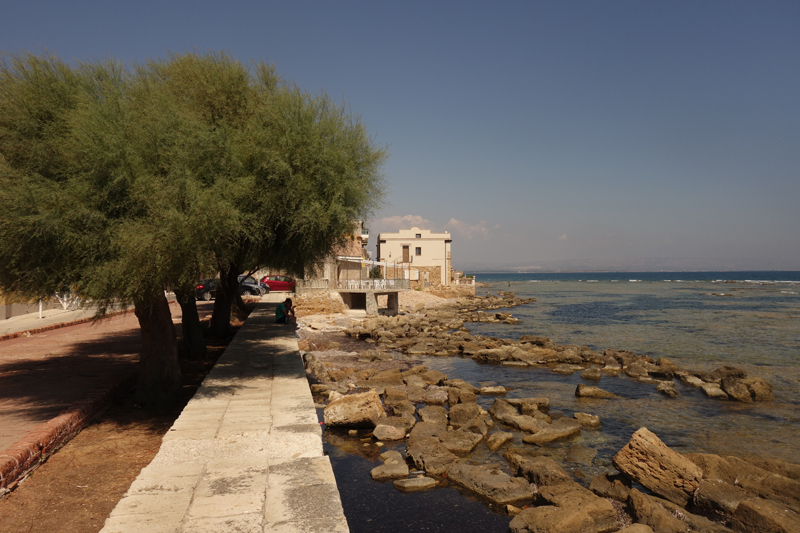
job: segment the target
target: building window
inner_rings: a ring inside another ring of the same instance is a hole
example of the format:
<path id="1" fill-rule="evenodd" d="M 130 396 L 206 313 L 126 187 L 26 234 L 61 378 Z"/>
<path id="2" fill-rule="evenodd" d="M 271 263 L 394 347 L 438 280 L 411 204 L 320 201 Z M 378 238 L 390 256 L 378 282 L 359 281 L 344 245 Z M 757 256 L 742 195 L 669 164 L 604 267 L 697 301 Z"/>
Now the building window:
<path id="1" fill-rule="evenodd" d="M 416 247 L 415 250 L 415 255 L 417 256 L 421 256 L 421 247 Z"/>
<path id="2" fill-rule="evenodd" d="M 417 234 L 414 236 L 418 239 L 421 238 L 421 234 Z"/>

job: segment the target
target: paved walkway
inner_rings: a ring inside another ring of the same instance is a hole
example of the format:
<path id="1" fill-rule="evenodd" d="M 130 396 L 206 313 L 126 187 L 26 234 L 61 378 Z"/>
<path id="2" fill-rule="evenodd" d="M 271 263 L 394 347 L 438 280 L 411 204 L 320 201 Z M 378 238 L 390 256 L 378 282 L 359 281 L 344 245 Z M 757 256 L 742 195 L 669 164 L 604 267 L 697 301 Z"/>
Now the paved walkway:
<path id="1" fill-rule="evenodd" d="M 251 314 L 164 439 L 159 452 L 149 466 L 143 470 L 107 520 L 101 533 L 175 533 L 236 531 L 250 533 L 279 532 L 283 533 L 308 532 L 332 533 L 349 531 L 328 457 L 323 456 L 321 430 L 292 327 L 274 323 L 274 303 L 261 302 Z"/>
<path id="2" fill-rule="evenodd" d="M 84 319 L 93 317 L 96 311 L 93 307 L 72 311 L 60 309 L 52 309 L 44 311 L 40 320 L 38 312 L 29 313 L 24 315 L 19 315 L 8 319 L 0 320 L 0 336 L 13 333 L 42 328 L 61 323 L 68 323 Z"/>

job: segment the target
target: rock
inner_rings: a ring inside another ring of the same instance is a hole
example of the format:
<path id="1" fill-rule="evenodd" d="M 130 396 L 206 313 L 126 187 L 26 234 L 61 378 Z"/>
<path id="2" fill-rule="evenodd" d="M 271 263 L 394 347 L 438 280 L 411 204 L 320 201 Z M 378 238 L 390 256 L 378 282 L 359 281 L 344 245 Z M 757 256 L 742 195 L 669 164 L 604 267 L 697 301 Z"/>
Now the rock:
<path id="1" fill-rule="evenodd" d="M 595 521 L 584 511 L 575 512 L 553 506 L 541 506 L 522 510 L 520 514 L 513 518 L 509 525 L 509 533 L 596 533 Z"/>
<path id="2" fill-rule="evenodd" d="M 464 404 L 458 404 L 451 407 L 449 412 L 450 424 L 455 428 L 459 428 L 480 414 L 481 410 L 477 403 L 468 403 Z"/>
<path id="3" fill-rule="evenodd" d="M 579 445 L 572 445 L 569 449 L 565 458 L 566 462 L 578 463 L 586 465 L 591 465 L 593 460 L 597 453 L 596 449 L 586 447 Z"/>
<path id="4" fill-rule="evenodd" d="M 693 493 L 699 486 L 703 471 L 690 460 L 667 447 L 657 436 L 644 427 L 635 432 L 625 447 L 613 457 L 613 464 L 617 469 L 653 492 L 684 507 Z"/>
<path id="5" fill-rule="evenodd" d="M 653 501 L 663 508 L 673 516 L 685 523 L 684 527 L 688 526 L 688 530 L 698 533 L 730 533 L 730 530 L 720 525 L 715 523 L 704 517 L 690 513 L 686 509 L 671 502 L 653 497 L 647 496 Z"/>
<path id="6" fill-rule="evenodd" d="M 483 435 L 479 433 L 457 429 L 459 430 L 445 432 L 438 437 L 441 443 L 451 452 L 455 454 L 465 455 L 470 453 L 483 439 Z"/>
<path id="7" fill-rule="evenodd" d="M 488 434 L 490 428 L 494 426 L 494 422 L 488 414 L 482 414 L 470 420 L 459 428 L 459 430 L 466 431 L 478 434 L 484 437 Z"/>
<path id="8" fill-rule="evenodd" d="M 532 499 L 535 493 L 535 488 L 524 479 L 512 477 L 492 466 L 480 465 L 471 465 L 464 463 L 454 463 L 448 470 L 448 479 L 488 499 L 496 504 L 505 504 L 519 502 Z"/>
<path id="9" fill-rule="evenodd" d="M 379 373 L 369 378 L 368 382 L 372 385 L 380 385 L 386 387 L 401 387 L 405 385 L 402 375 L 398 369 L 391 369 Z"/>
<path id="10" fill-rule="evenodd" d="M 453 387 L 470 392 L 474 394 L 479 394 L 479 388 L 475 386 L 460 379 L 449 379 L 444 381 L 444 385 L 452 388 Z"/>
<path id="11" fill-rule="evenodd" d="M 673 398 L 679 396 L 679 392 L 675 389 L 673 381 L 660 381 L 657 386 L 656 390 L 668 396 Z"/>
<path id="12" fill-rule="evenodd" d="M 703 391 L 707 396 L 711 398 L 727 400 L 728 396 L 721 388 L 719 384 L 713 383 L 704 383 L 701 387 Z"/>
<path id="13" fill-rule="evenodd" d="M 501 447 L 512 440 L 513 440 L 513 433 L 507 432 L 495 432 L 489 436 L 486 442 L 487 447 L 492 451 L 496 451 Z"/>
<path id="14" fill-rule="evenodd" d="M 659 533 L 686 533 L 689 529 L 686 524 L 671 514 L 650 497 L 642 493 L 636 489 L 631 489 L 628 500 L 628 504 L 636 521 L 647 525 L 655 531 Z"/>
<path id="15" fill-rule="evenodd" d="M 522 509 L 513 505 L 509 504 L 505 506 L 505 508 L 506 514 L 510 516 L 515 516 L 521 513 Z"/>
<path id="16" fill-rule="evenodd" d="M 780 459 L 769 457 L 761 457 L 752 455 L 740 458 L 755 467 L 777 474 L 787 477 L 796 481 L 800 481 L 800 464 L 789 463 Z"/>
<path id="17" fill-rule="evenodd" d="M 624 373 L 629 376 L 635 378 L 648 376 L 648 372 L 643 365 L 643 364 L 637 361 L 630 364 L 624 368 Z"/>
<path id="18" fill-rule="evenodd" d="M 800 482 L 791 479 L 756 467 L 738 457 L 726 457 L 726 461 L 731 465 L 732 471 L 736 473 L 735 484 L 743 489 L 760 497 L 778 502 L 796 512 L 800 512 Z"/>
<path id="19" fill-rule="evenodd" d="M 312 384 L 317 384 L 331 381 L 328 371 L 323 362 L 322 362 L 311 353 L 306 353 L 304 357 L 306 373 L 308 381 Z"/>
<path id="20" fill-rule="evenodd" d="M 507 458 L 514 472 L 518 475 L 522 476 L 529 481 L 539 486 L 554 485 L 573 482 L 572 477 L 555 461 L 551 458 L 544 456 L 529 458 L 516 454 L 510 454 Z"/>
<path id="21" fill-rule="evenodd" d="M 421 377 L 426 383 L 433 385 L 440 385 L 443 381 L 447 379 L 447 376 L 443 373 L 437 370 L 431 370 L 422 374 Z"/>
<path id="22" fill-rule="evenodd" d="M 549 410 L 549 399 L 544 397 L 537 397 L 535 398 L 506 399 L 507 402 L 515 407 L 524 409 L 526 404 L 530 404 L 533 408 L 546 414 Z"/>
<path id="23" fill-rule="evenodd" d="M 537 409 L 536 405 L 527 403 L 523 403 L 520 409 L 523 415 L 532 417 L 536 419 L 541 420 L 547 423 L 552 423 L 551 417 Z"/>
<path id="24" fill-rule="evenodd" d="M 575 393 L 575 397 L 598 398 L 615 398 L 617 395 L 594 386 L 587 386 L 582 384 L 578 384 Z"/>
<path id="25" fill-rule="evenodd" d="M 381 454 L 380 457 L 383 461 L 383 464 L 372 469 L 370 473 L 373 480 L 378 481 L 383 481 L 403 478 L 407 478 L 409 474 L 408 466 L 400 453 L 396 451 L 388 451 Z"/>
<path id="26" fill-rule="evenodd" d="M 348 395 L 331 402 L 324 408 L 324 423 L 330 427 L 375 427 L 377 420 L 385 415 L 380 398 L 376 391 L 372 390 L 367 392 Z"/>
<path id="27" fill-rule="evenodd" d="M 743 381 L 740 379 L 732 377 L 727 377 L 721 380 L 721 389 L 731 398 L 744 403 L 753 403 L 753 400 L 751 396 L 750 391 Z"/>
<path id="28" fill-rule="evenodd" d="M 601 424 L 600 419 L 598 416 L 585 413 L 576 412 L 573 417 L 580 423 L 583 428 L 595 429 L 600 427 Z"/>
<path id="29" fill-rule="evenodd" d="M 451 386 L 448 390 L 448 403 L 453 406 L 459 403 L 476 403 L 477 400 L 475 395 L 473 392 L 456 387 Z"/>
<path id="30" fill-rule="evenodd" d="M 379 440 L 385 441 L 398 440 L 404 439 L 406 435 L 412 428 L 415 424 L 414 419 L 401 416 L 387 417 L 379 419 L 373 432 L 374 437 Z"/>
<path id="31" fill-rule="evenodd" d="M 497 399 L 489 411 L 491 415 L 504 424 L 514 427 L 523 431 L 532 432 L 541 430 L 550 426 L 547 422 L 528 416 L 519 414 L 514 406 L 502 399 Z"/>
<path id="32" fill-rule="evenodd" d="M 589 489 L 600 496 L 607 498 L 611 498 L 618 501 L 624 502 L 628 499 L 631 487 L 630 481 L 627 477 L 620 475 L 600 474 L 591 480 Z"/>
<path id="33" fill-rule="evenodd" d="M 437 483 L 434 479 L 422 476 L 423 477 L 417 477 L 405 479 L 400 479 L 393 482 L 396 489 L 402 492 L 415 492 L 428 490 L 436 486 Z"/>
<path id="34" fill-rule="evenodd" d="M 537 432 L 532 435 L 528 435 L 523 438 L 523 442 L 531 444 L 543 444 L 566 439 L 574 436 L 580 433 L 580 423 L 574 419 L 562 418 L 554 422 L 549 426 Z"/>
<path id="35" fill-rule="evenodd" d="M 406 456 L 413 461 L 415 467 L 433 475 L 440 475 L 446 472 L 451 464 L 457 461 L 458 457 L 448 450 L 440 441 L 438 437 L 430 437 L 423 439 L 409 441 L 407 445 Z"/>
<path id="36" fill-rule="evenodd" d="M 448 402 L 448 390 L 447 388 L 429 385 L 424 391 L 423 397 L 422 399 L 424 403 L 438 405 L 442 405 Z"/>
<path id="37" fill-rule="evenodd" d="M 756 377 L 743 379 L 742 381 L 748 388 L 754 401 L 774 401 L 775 398 L 770 384 L 766 380 Z"/>
<path id="38" fill-rule="evenodd" d="M 556 485 L 539 487 L 538 499 L 547 503 L 572 512 L 586 512 L 593 519 L 596 533 L 608 533 L 618 530 L 616 510 L 607 499 L 600 497 L 578 484 L 572 482 Z"/>
<path id="39" fill-rule="evenodd" d="M 708 511 L 722 512 L 726 514 L 732 514 L 736 509 L 741 501 L 754 497 L 742 489 L 730 483 L 715 479 L 703 479 L 699 487 L 695 492 L 693 498 L 695 506 L 701 509 Z"/>
<path id="40" fill-rule="evenodd" d="M 388 405 L 396 416 L 403 416 L 413 418 L 416 412 L 416 408 L 410 401 L 406 400 L 398 401 Z"/>
<path id="41" fill-rule="evenodd" d="M 574 372 L 583 370 L 583 366 L 572 364 L 560 364 L 552 368 L 552 372 L 566 375 L 573 374 Z"/>
<path id="42" fill-rule="evenodd" d="M 619 533 L 654 533 L 653 529 L 648 526 L 644 524 L 634 524 L 627 527 L 620 530 L 619 529 Z"/>
<path id="43" fill-rule="evenodd" d="M 675 373 L 681 382 L 685 385 L 692 386 L 697 388 L 701 388 L 704 383 L 701 379 L 684 371 L 680 371 Z"/>
<path id="44" fill-rule="evenodd" d="M 768 532 L 773 533 L 800 533 L 800 516 L 779 503 L 756 498 L 741 502 L 732 516 L 731 526 L 736 533 Z"/>
<path id="45" fill-rule="evenodd" d="M 548 347 L 553 345 L 553 344 L 550 338 L 542 336 L 524 335 L 519 338 L 519 343 L 524 343 L 531 344 L 543 347 Z"/>
<path id="46" fill-rule="evenodd" d="M 405 384 L 409 387 L 413 387 L 416 389 L 424 389 L 427 385 L 427 384 L 420 375 L 413 375 L 405 376 L 404 379 Z"/>
<path id="47" fill-rule="evenodd" d="M 506 395 L 506 389 L 501 386 L 487 386 L 480 388 L 480 395 Z"/>
<path id="48" fill-rule="evenodd" d="M 581 373 L 581 378 L 589 380 L 600 380 L 602 377 L 602 373 L 601 369 L 597 368 L 589 368 Z"/>
<path id="49" fill-rule="evenodd" d="M 448 419 L 447 411 L 442 406 L 427 406 L 419 410 L 420 419 L 424 422 L 432 422 L 447 425 Z"/>

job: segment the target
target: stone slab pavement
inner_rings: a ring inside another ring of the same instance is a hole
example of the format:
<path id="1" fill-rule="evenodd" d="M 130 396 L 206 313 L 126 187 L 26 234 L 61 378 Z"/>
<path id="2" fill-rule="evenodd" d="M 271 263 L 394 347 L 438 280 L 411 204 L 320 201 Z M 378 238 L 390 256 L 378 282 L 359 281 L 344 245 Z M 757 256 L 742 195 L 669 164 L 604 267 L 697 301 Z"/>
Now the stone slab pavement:
<path id="1" fill-rule="evenodd" d="M 323 455 L 322 434 L 294 332 L 290 325 L 274 323 L 274 308 L 279 295 L 266 295 L 251 314 L 163 440 L 160 450 L 151 463 L 143 470 L 106 521 L 101 533 L 191 533 L 230 531 L 253 533 L 275 532 L 288 533 L 310 532 L 333 533 L 349 531 L 329 458 Z"/>

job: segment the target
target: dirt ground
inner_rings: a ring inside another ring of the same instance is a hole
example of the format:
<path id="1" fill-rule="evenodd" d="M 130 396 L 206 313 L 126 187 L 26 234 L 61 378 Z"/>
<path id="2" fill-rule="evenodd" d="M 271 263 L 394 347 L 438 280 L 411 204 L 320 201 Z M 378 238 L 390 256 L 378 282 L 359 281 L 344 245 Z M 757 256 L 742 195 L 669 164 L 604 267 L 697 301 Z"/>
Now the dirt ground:
<path id="1" fill-rule="evenodd" d="M 139 473 L 152 459 L 159 450 L 162 438 L 224 350 L 228 340 L 208 340 L 209 359 L 202 362 L 182 361 L 181 366 L 183 377 L 183 401 L 169 412 L 156 415 L 145 412 L 134 404 L 131 393 L 126 395 L 108 408 L 105 412 L 34 472 L 12 492 L 0 500 L 0 533 L 54 533 L 86 533 L 99 531 L 110 513 Z M 233 324 L 241 325 L 242 317 Z"/>

